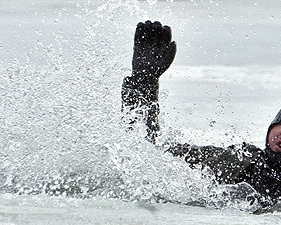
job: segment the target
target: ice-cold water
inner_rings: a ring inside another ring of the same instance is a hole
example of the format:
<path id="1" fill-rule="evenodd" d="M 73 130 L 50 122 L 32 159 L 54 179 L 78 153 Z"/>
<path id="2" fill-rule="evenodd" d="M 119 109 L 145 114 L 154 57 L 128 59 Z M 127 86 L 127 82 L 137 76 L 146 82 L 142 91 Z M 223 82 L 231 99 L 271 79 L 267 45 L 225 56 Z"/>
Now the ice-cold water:
<path id="1" fill-rule="evenodd" d="M 171 26 L 178 48 L 178 53 L 174 63 L 160 81 L 161 128 L 163 133 L 159 142 L 177 141 L 200 145 L 207 144 L 226 146 L 235 143 L 250 142 L 263 148 L 266 128 L 279 109 L 280 90 L 279 86 L 280 30 L 278 8 L 281 4 L 275 1 L 265 3 L 261 1 L 250 2 L 180 1 L 46 1 L 42 0 L 35 2 L 27 0 L 19 2 L 4 1 L 1 8 L 0 37 L 1 75 L 0 79 L 1 105 L 0 127 L 1 131 L 0 177 L 1 205 L 0 221 L 4 224 L 157 224 L 201 223 L 206 224 L 231 224 L 280 223 L 280 214 L 277 206 L 277 212 L 260 216 L 250 215 L 259 206 L 250 206 L 243 196 L 236 199 L 229 193 L 238 187 L 218 186 L 209 174 L 189 169 L 183 160 L 164 153 L 164 148 L 154 146 L 144 140 L 144 130 L 141 124 L 131 133 L 125 132 L 125 126 L 121 121 L 120 90 L 123 77 L 130 74 L 134 28 L 139 21 L 156 20 Z"/>

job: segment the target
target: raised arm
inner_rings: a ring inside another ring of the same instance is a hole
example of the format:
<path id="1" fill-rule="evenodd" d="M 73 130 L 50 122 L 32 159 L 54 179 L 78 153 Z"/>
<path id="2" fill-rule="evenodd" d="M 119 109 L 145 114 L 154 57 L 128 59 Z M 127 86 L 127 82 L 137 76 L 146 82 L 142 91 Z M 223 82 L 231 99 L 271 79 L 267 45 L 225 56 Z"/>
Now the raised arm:
<path id="1" fill-rule="evenodd" d="M 140 119 L 144 121 L 147 127 L 147 139 L 154 143 L 159 129 L 158 117 L 159 113 L 158 97 L 159 85 L 159 78 L 170 66 L 176 54 L 176 43 L 171 41 L 171 30 L 169 26 L 164 26 L 159 22 L 153 22 L 147 21 L 144 23 L 139 23 L 136 29 L 134 43 L 134 51 L 132 63 L 132 75 L 124 78 L 122 89 L 122 111 L 129 116 L 129 123 L 131 125 Z"/>

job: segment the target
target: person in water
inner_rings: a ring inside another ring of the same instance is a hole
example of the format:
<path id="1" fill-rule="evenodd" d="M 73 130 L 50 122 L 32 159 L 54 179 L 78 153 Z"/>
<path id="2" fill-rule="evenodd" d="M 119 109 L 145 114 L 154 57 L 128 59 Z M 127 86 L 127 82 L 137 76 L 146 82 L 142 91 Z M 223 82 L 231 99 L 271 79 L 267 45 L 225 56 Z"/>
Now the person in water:
<path id="1" fill-rule="evenodd" d="M 281 109 L 270 125 L 267 132 L 266 138 L 265 149 L 263 150 L 251 144 L 244 143 L 238 147 L 238 145 L 233 145 L 226 148 L 222 148 L 213 146 L 205 146 L 199 147 L 188 144 L 172 143 L 166 150 L 176 156 L 184 158 L 191 168 L 210 168 L 219 183 L 224 184 L 236 184 L 245 182 L 252 186 L 259 194 L 259 199 L 268 199 L 265 201 L 276 202 L 281 195 Z M 151 142 L 155 144 L 157 136 L 160 130 L 158 121 L 159 109 L 158 99 L 159 83 L 159 78 L 169 67 L 173 61 L 176 53 L 176 43 L 172 41 L 171 28 L 163 25 L 159 22 L 146 21 L 137 25 L 134 42 L 134 51 L 132 63 L 132 75 L 124 78 L 122 88 L 122 111 L 129 116 L 129 120 L 130 128 L 133 129 L 133 124 L 141 119 L 145 122 L 147 129 L 147 139 Z"/>

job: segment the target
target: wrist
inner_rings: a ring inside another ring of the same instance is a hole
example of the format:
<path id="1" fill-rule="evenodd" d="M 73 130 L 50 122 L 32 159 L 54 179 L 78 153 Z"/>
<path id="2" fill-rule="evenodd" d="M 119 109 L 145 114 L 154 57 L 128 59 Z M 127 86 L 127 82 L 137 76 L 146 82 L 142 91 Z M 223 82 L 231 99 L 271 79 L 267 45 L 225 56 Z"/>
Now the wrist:
<path id="1" fill-rule="evenodd" d="M 139 98 L 146 102 L 156 102 L 158 101 L 159 83 L 159 79 L 141 72 L 133 72 L 131 76 L 125 77 L 123 83 L 123 87 L 122 85 L 123 90 L 130 90 L 130 92 L 138 93 L 135 95 L 140 96 L 137 98 Z"/>
<path id="2" fill-rule="evenodd" d="M 159 78 L 150 72 L 145 70 L 140 71 L 136 70 L 134 70 L 133 69 L 131 78 L 133 82 L 137 84 L 137 86 L 143 86 L 143 85 L 147 86 L 154 85 L 158 85 L 159 81 Z"/>

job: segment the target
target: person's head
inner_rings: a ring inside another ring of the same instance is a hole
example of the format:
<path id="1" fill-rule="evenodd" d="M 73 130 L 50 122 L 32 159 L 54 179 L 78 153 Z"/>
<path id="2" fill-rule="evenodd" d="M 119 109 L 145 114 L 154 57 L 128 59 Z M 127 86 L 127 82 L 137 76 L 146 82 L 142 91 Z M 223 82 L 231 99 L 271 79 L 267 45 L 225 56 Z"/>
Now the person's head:
<path id="1" fill-rule="evenodd" d="M 268 129 L 267 135 L 266 138 L 266 145 L 267 149 L 269 147 L 272 151 L 277 153 L 281 153 L 281 110 L 280 110 L 270 125 Z"/>
<path id="2" fill-rule="evenodd" d="M 268 135 L 268 144 L 272 151 L 275 152 L 279 152 L 277 153 L 281 152 L 281 124 L 275 124 L 277 125 L 273 126 Z"/>
<path id="3" fill-rule="evenodd" d="M 267 135 L 266 138 L 266 143 L 265 154 L 267 163 L 271 168 L 275 168 L 277 170 L 281 172 L 281 110 L 280 110 L 270 125 L 268 129 Z"/>

